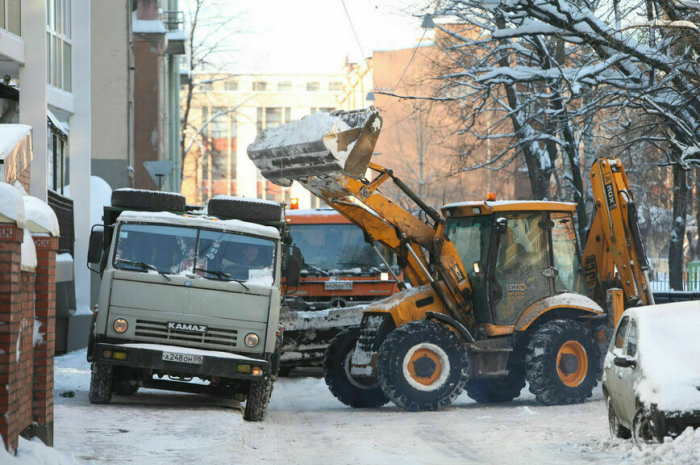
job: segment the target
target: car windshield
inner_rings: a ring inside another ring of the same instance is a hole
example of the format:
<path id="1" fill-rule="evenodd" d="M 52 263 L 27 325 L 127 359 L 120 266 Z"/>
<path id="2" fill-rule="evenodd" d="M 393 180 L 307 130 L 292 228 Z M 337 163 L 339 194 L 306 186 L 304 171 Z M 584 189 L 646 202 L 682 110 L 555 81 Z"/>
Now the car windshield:
<path id="1" fill-rule="evenodd" d="M 164 274 L 196 274 L 208 279 L 240 281 L 250 284 L 271 285 L 274 281 L 275 241 L 239 234 L 185 227 L 149 224 L 121 224 L 114 261 L 114 268 L 152 272 Z"/>
<path id="2" fill-rule="evenodd" d="M 314 224 L 310 225 L 294 224 L 289 226 L 293 245 L 301 250 L 304 262 L 303 270 L 309 273 L 331 273 L 335 275 L 341 274 L 376 273 L 388 271 L 385 265 L 372 246 L 365 242 L 362 230 L 353 224 Z M 383 256 L 392 267 L 396 261 L 393 254 L 387 249 L 380 246 Z"/>

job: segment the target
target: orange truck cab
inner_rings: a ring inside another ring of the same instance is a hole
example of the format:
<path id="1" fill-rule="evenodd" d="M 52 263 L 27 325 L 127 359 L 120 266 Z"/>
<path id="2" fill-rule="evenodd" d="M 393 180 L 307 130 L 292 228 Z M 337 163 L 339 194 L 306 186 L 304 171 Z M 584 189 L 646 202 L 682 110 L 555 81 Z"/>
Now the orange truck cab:
<path id="1" fill-rule="evenodd" d="M 288 210 L 286 217 L 292 244 L 301 250 L 303 261 L 300 283 L 297 288 L 288 289 L 283 281 L 284 300 L 280 323 L 285 327 L 282 360 L 283 372 L 290 367 L 319 364 L 330 340 L 339 332 L 348 326 L 360 324 L 363 305 L 388 297 L 398 291 L 398 285 L 384 262 L 390 265 L 395 273 L 400 273 L 394 254 L 379 245 L 384 260 L 371 245 L 366 242 L 363 231 L 334 210 L 321 208 L 308 210 Z"/>

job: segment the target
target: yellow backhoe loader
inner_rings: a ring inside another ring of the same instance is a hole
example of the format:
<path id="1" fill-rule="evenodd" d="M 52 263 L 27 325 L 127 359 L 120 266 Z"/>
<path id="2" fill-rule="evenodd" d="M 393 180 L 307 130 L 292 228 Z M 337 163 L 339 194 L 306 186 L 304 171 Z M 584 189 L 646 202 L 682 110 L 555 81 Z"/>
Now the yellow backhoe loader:
<path id="1" fill-rule="evenodd" d="M 653 304 L 646 274 L 648 267 L 639 234 L 634 204 L 620 160 L 598 159 L 589 172 L 597 209 L 582 253 L 574 227 L 575 204 L 543 201 L 474 201 L 445 205 L 440 213 L 426 204 L 389 170 L 370 161 L 383 121 L 376 109 L 318 114 L 261 133 L 247 152 L 267 180 L 286 187 L 295 180 L 363 230 L 370 245 L 382 244 L 396 254 L 406 282 L 401 292 L 366 307 L 360 326 L 339 334 L 328 349 L 324 364 L 326 381 L 332 393 L 345 404 L 355 407 L 378 407 L 390 401 L 409 411 L 436 410 L 448 405 L 465 389 L 478 402 L 508 401 L 518 396 L 526 381 L 539 401 L 548 405 L 579 403 L 590 397 L 600 372 L 599 346 L 606 343 L 608 333 L 626 306 Z M 388 198 L 381 186 L 391 182 L 409 197 L 421 212 L 417 216 Z"/>

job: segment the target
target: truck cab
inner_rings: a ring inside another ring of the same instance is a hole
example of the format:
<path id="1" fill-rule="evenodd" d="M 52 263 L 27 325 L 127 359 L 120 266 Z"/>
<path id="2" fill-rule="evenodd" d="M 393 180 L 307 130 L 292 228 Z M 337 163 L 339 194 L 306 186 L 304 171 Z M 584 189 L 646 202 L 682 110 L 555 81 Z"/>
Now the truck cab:
<path id="1" fill-rule="evenodd" d="M 127 395 L 135 393 L 141 387 L 225 395 L 246 400 L 246 420 L 262 420 L 278 366 L 281 341 L 279 318 L 283 267 L 294 261 L 282 241 L 284 230 L 283 210 L 279 204 L 262 204 L 267 220 L 255 222 L 230 219 L 237 204 L 248 206 L 251 201 L 231 198 L 217 204 L 229 207 L 228 215 L 218 214 L 200 212 L 166 211 L 136 211 L 121 207 L 107 207 L 105 211 L 104 240 L 91 240 L 100 253 L 91 248 L 89 261 L 100 264 L 102 278 L 97 309 L 91 330 L 87 360 L 93 363 L 90 396 L 91 403 L 108 403 L 113 393 Z M 203 383 L 189 383 L 194 378 L 199 378 Z"/>

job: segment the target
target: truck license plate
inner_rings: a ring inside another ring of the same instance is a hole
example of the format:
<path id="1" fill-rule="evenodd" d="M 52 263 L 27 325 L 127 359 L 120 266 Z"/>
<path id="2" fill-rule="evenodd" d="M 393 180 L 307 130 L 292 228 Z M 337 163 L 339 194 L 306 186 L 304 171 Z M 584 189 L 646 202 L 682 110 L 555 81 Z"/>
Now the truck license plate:
<path id="1" fill-rule="evenodd" d="M 162 352 L 162 360 L 167 361 L 184 363 L 197 364 L 203 364 L 203 356 L 199 355 L 184 354 L 180 353 Z"/>
<path id="2" fill-rule="evenodd" d="M 353 283 L 350 281 L 326 281 L 325 284 L 325 290 L 353 290 Z"/>

